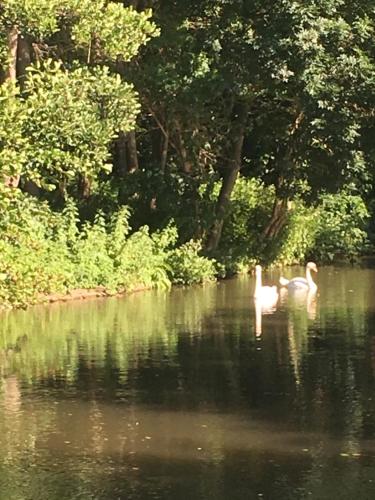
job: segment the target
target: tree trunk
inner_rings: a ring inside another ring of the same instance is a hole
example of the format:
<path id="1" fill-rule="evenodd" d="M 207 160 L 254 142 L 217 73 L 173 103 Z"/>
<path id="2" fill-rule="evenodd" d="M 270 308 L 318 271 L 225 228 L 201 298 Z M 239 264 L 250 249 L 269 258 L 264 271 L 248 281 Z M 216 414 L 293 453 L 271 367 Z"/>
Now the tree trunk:
<path id="1" fill-rule="evenodd" d="M 127 145 L 128 159 L 128 171 L 131 173 L 139 169 L 138 159 L 137 146 L 136 140 L 135 131 L 131 131 L 128 135 Z"/>
<path id="2" fill-rule="evenodd" d="M 151 163 L 156 166 L 160 161 L 161 148 L 162 140 L 162 134 L 160 129 L 159 128 L 155 128 L 150 131 L 151 147 Z"/>
<path id="3" fill-rule="evenodd" d="M 299 113 L 292 127 L 289 137 L 289 143 L 281 163 L 280 166 L 279 173 L 275 187 L 276 195 L 274 203 L 272 215 L 270 220 L 262 234 L 263 238 L 268 239 L 272 239 L 278 236 L 278 235 L 283 228 L 287 220 L 287 216 L 289 205 L 288 199 L 291 193 L 289 192 L 288 183 L 285 178 L 285 175 L 289 172 L 293 171 L 293 141 L 294 135 L 298 128 L 303 118 L 303 114 Z"/>
<path id="4" fill-rule="evenodd" d="M 61 200 L 65 201 L 67 197 L 67 184 L 66 179 L 61 179 L 58 184 L 58 191 L 57 189 L 58 195 L 61 199 Z"/>
<path id="5" fill-rule="evenodd" d="M 129 2 L 130 6 L 134 8 L 136 10 L 137 10 L 139 2 L 139 0 L 130 0 Z"/>
<path id="6" fill-rule="evenodd" d="M 168 155 L 169 141 L 169 135 L 167 131 L 167 135 L 163 137 L 162 147 L 160 161 L 160 170 L 163 172 L 165 172 L 165 170 L 167 162 Z"/>
<path id="7" fill-rule="evenodd" d="M 165 127 L 161 128 L 159 127 L 151 132 L 152 158 L 152 162 L 155 166 L 159 164 L 161 172 L 165 171 L 167 160 L 170 142 L 169 137 L 169 130 Z"/>
<path id="8" fill-rule="evenodd" d="M 18 36 L 17 58 L 17 62 L 16 66 L 17 76 L 21 89 L 23 89 L 25 81 L 26 75 L 26 71 L 27 67 L 31 64 L 31 43 L 28 37 L 22 36 Z"/>
<path id="9" fill-rule="evenodd" d="M 86 200 L 90 197 L 91 191 L 91 182 L 89 178 L 85 175 L 80 175 L 79 182 L 79 189 L 81 197 Z"/>
<path id="10" fill-rule="evenodd" d="M 127 152 L 127 139 L 126 134 L 121 130 L 115 142 L 114 160 L 115 174 L 119 177 L 123 179 L 128 171 Z"/>
<path id="11" fill-rule="evenodd" d="M 188 155 L 183 136 L 182 129 L 181 125 L 177 119 L 175 123 L 176 131 L 176 136 L 178 149 L 177 151 L 180 159 L 182 170 L 185 174 L 192 174 L 192 164 L 188 157 Z"/>
<path id="12" fill-rule="evenodd" d="M 288 201 L 286 198 L 282 199 L 276 198 L 274 203 L 272 215 L 270 220 L 263 232 L 262 236 L 267 239 L 271 239 L 276 237 L 284 226 L 286 221 L 288 209 Z"/>
<path id="13" fill-rule="evenodd" d="M 216 208 L 216 215 L 206 246 L 206 251 L 210 252 L 216 250 L 220 241 L 224 220 L 230 201 L 231 196 L 241 167 L 243 143 L 248 112 L 248 106 L 238 104 L 235 110 L 235 122 L 232 131 L 232 148 L 231 161 L 223 175 L 222 184 Z"/>
<path id="14" fill-rule="evenodd" d="M 147 8 L 149 8 L 151 7 L 153 2 L 149 0 L 130 0 L 129 3 L 135 10 L 141 11 Z"/>
<path id="15" fill-rule="evenodd" d="M 295 146 L 295 137 L 304 119 L 304 113 L 300 108 L 298 101 L 296 101 L 295 119 L 288 129 L 288 142 L 286 146 L 286 150 L 280 166 L 278 179 L 275 184 L 276 194 L 272 215 L 270 220 L 262 234 L 263 238 L 268 239 L 272 239 L 278 236 L 278 235 L 283 228 L 287 220 L 287 215 L 289 207 L 289 203 L 288 199 L 291 195 L 288 184 L 284 177 L 290 172 L 294 170 L 293 157 Z"/>
<path id="16" fill-rule="evenodd" d="M 21 186 L 22 191 L 36 197 L 40 197 L 42 192 L 40 187 L 34 182 L 30 180 L 21 179 Z"/>
<path id="17" fill-rule="evenodd" d="M 7 36 L 8 52 L 9 62 L 5 74 L 5 79 L 8 80 L 16 81 L 17 75 L 17 58 L 18 36 L 19 32 L 17 26 L 12 26 L 8 31 Z"/>
<path id="18" fill-rule="evenodd" d="M 31 46 L 25 39 L 19 35 L 18 27 L 14 26 L 8 31 L 8 45 L 9 63 L 6 72 L 6 80 L 10 80 L 16 82 L 17 78 L 19 78 L 20 87 L 23 88 L 26 68 L 31 62 Z M 17 175 L 7 176 L 5 178 L 5 185 L 9 187 L 16 188 L 20 185 L 21 176 L 18 173 Z"/>

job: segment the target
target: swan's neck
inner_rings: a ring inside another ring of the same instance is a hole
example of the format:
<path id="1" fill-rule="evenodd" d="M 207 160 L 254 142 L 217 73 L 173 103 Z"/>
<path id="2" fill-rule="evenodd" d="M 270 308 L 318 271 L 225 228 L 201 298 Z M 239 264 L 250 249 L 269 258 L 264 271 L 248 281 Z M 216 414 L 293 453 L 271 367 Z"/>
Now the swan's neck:
<path id="1" fill-rule="evenodd" d="M 262 279 L 261 274 L 260 272 L 256 272 L 256 276 L 255 291 L 255 295 L 259 292 L 261 291 L 262 287 Z"/>
<path id="2" fill-rule="evenodd" d="M 316 288 L 316 285 L 311 275 L 311 270 L 308 268 L 306 271 L 306 278 L 310 289 L 311 288 Z"/>

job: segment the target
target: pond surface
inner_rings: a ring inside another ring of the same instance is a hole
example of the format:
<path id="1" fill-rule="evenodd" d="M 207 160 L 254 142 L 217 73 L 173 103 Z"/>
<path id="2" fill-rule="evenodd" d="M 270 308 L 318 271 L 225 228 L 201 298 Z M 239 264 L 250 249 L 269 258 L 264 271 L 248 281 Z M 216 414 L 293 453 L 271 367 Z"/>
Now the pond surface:
<path id="1" fill-rule="evenodd" d="M 0 331 L 0 500 L 115 499 L 218 499 L 222 500 L 275 499 L 361 500 L 375 497 L 375 270 L 370 268 L 324 267 L 316 276 L 319 287 L 317 297 L 282 296 L 276 311 L 263 315 L 255 308 L 252 296 L 254 277 L 244 277 L 212 285 L 168 292 L 146 292 L 127 297 L 62 304 L 1 314 Z M 264 282 L 276 282 L 280 273 L 264 274 Z M 290 276 L 302 269 L 287 270 Z"/>

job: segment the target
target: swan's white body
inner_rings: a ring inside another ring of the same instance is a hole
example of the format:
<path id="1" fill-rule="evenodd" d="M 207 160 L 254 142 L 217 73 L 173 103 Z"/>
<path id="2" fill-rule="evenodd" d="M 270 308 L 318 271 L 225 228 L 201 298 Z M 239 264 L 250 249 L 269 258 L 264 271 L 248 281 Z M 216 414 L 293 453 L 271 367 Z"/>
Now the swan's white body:
<path id="1" fill-rule="evenodd" d="M 258 300 L 266 305 L 267 304 L 271 305 L 276 303 L 278 299 L 278 291 L 276 286 L 262 286 L 262 269 L 260 265 L 257 265 L 255 269 L 256 280 L 254 293 L 254 297 L 258 302 Z"/>
<path id="2" fill-rule="evenodd" d="M 290 290 L 306 290 L 317 291 L 317 286 L 315 282 L 314 282 L 311 275 L 311 271 L 318 272 L 316 264 L 312 262 L 309 262 L 306 267 L 306 278 L 301 277 L 297 277 L 290 280 L 286 279 L 287 278 L 280 277 L 280 283 L 283 287 L 287 287 L 289 291 Z"/>

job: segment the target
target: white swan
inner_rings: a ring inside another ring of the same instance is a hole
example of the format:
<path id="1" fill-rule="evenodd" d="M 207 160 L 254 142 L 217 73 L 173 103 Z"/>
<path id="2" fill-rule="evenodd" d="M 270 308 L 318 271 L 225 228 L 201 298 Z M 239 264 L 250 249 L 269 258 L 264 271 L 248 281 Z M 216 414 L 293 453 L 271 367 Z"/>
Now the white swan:
<path id="1" fill-rule="evenodd" d="M 278 293 L 277 286 L 262 286 L 262 269 L 260 265 L 256 265 L 255 270 L 256 280 L 254 294 L 255 299 L 265 303 L 269 304 L 277 302 L 278 298 Z"/>
<path id="2" fill-rule="evenodd" d="M 318 272 L 317 265 L 313 262 L 308 262 L 306 266 L 306 278 L 301 277 L 297 277 L 289 280 L 281 276 L 279 281 L 282 286 L 288 288 L 288 290 L 306 290 L 317 291 L 317 285 L 313 280 L 311 275 L 311 271 Z"/>

